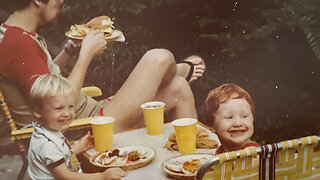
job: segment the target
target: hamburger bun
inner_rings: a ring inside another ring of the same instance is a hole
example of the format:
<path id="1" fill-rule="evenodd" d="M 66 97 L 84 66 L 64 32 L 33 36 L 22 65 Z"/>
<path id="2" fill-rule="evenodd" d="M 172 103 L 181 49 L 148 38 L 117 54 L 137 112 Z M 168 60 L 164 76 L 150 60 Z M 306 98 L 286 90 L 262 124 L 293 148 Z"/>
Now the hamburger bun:
<path id="1" fill-rule="evenodd" d="M 192 159 L 191 161 L 187 161 L 183 163 L 182 172 L 185 174 L 193 174 L 200 169 L 201 166 L 200 159 Z"/>
<path id="2" fill-rule="evenodd" d="M 167 149 L 171 151 L 173 151 L 178 150 L 178 146 L 176 142 L 168 141 L 166 144 Z"/>
<path id="3" fill-rule="evenodd" d="M 204 130 L 206 129 L 200 127 L 196 127 L 196 136 L 197 138 L 208 137 L 209 135 L 207 131 L 208 130 Z"/>
<path id="4" fill-rule="evenodd" d="M 105 36 L 106 37 L 110 36 L 112 34 L 113 30 L 111 27 L 105 27 L 107 28 L 102 28 L 101 27 L 100 32 L 103 32 Z"/>
<path id="5" fill-rule="evenodd" d="M 176 138 L 175 133 L 171 133 L 168 138 L 168 141 L 176 142 Z"/>
<path id="6" fill-rule="evenodd" d="M 112 23 L 108 23 L 110 24 L 107 23 L 111 21 L 112 22 L 110 17 L 108 16 L 99 16 L 97 17 L 96 17 L 90 20 L 86 25 L 91 28 L 95 29 L 99 29 L 103 27 L 104 26 L 105 26 L 109 25 L 111 28 Z"/>
<path id="7" fill-rule="evenodd" d="M 105 15 L 103 16 L 99 16 L 92 19 L 86 24 L 88 27 L 94 29 L 99 30 L 105 34 L 105 37 L 110 36 L 112 34 L 113 30 L 113 22 L 109 16 L 105 16 Z"/>
<path id="8" fill-rule="evenodd" d="M 197 148 L 206 149 L 210 149 L 217 148 L 218 146 L 218 144 L 215 140 L 211 139 L 207 138 L 209 137 L 203 137 L 201 138 L 197 138 L 196 145 Z"/>
<path id="9" fill-rule="evenodd" d="M 180 161 L 167 161 L 169 162 L 165 163 L 165 168 L 166 168 L 171 171 L 177 173 L 182 173 L 182 165 Z"/>

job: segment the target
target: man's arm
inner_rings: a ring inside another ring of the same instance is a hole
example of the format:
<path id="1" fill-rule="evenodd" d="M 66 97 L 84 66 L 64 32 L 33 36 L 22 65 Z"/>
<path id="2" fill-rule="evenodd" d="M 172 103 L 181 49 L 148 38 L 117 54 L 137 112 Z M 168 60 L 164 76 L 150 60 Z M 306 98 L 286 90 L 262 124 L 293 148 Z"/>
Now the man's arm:
<path id="1" fill-rule="evenodd" d="M 70 39 L 69 39 L 66 44 L 65 47 L 58 55 L 54 60 L 54 63 L 58 65 L 59 66 L 61 71 L 65 68 L 68 62 L 71 58 L 73 56 L 79 52 L 81 44 L 81 42 L 76 42 Z"/>
<path id="2" fill-rule="evenodd" d="M 93 57 L 97 55 L 102 54 L 106 48 L 106 46 L 107 42 L 105 41 L 103 33 L 101 33 L 97 31 L 91 31 L 84 39 L 79 53 L 79 57 L 69 76 L 67 78 L 74 87 L 76 91 L 75 97 L 79 97 L 78 96 L 82 87 L 86 72 L 89 65 Z"/>
<path id="3" fill-rule="evenodd" d="M 58 65 L 61 71 L 64 69 L 68 62 L 71 58 L 71 56 L 67 54 L 65 50 L 62 50 L 54 60 L 54 63 Z"/>

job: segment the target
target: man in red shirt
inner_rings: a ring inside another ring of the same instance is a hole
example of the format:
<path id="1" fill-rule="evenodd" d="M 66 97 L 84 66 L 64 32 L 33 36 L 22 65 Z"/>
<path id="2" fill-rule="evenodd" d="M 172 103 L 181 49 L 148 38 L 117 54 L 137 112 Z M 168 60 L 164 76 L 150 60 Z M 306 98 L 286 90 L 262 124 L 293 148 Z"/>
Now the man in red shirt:
<path id="1" fill-rule="evenodd" d="M 185 78 L 181 76 L 181 72 L 185 72 L 190 67 L 185 64 L 176 65 L 173 54 L 169 51 L 165 49 L 152 49 L 145 53 L 141 59 L 122 86 L 113 97 L 111 102 L 98 102 L 86 96 L 80 92 L 87 69 L 93 57 L 104 52 L 107 44 L 102 33 L 98 31 L 93 31 L 86 36 L 82 42 L 78 59 L 70 74 L 67 78 L 74 87 L 78 96 L 75 109 L 77 118 L 99 115 L 112 116 L 116 118 L 115 127 L 116 132 L 122 131 L 143 126 L 142 116 L 140 105 L 148 101 L 156 100 L 166 102 L 165 112 L 169 115 L 170 119 L 175 119 L 184 117 L 197 118 L 197 114 L 195 108 L 193 95 L 189 85 Z M 39 75 L 48 73 L 55 74 L 60 74 L 70 58 L 69 48 L 64 49 L 53 61 L 48 51 L 44 39 L 39 36 L 36 32 L 41 25 L 50 23 L 55 21 L 60 11 L 64 4 L 64 0 L 13 0 L 12 4 L 17 5 L 16 9 L 7 20 L 0 28 L 0 55 L 2 59 L 0 65 L 0 85 L 4 93 L 15 116 L 14 119 L 22 125 L 31 122 L 26 117 L 32 118 L 32 113 L 28 105 L 26 98 L 33 83 Z M 201 62 L 203 62 L 199 57 L 195 57 Z"/>

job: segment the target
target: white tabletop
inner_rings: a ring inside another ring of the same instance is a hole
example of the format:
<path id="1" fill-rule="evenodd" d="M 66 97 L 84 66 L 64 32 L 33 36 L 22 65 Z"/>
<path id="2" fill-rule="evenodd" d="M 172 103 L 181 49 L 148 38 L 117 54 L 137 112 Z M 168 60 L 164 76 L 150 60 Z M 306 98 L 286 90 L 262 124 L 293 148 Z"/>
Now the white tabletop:
<path id="1" fill-rule="evenodd" d="M 173 126 L 169 123 L 164 125 L 163 134 L 155 136 L 148 136 L 145 128 L 133 130 L 116 134 L 114 135 L 113 144 L 113 148 L 118 148 L 128 146 L 143 146 L 153 148 L 156 152 L 154 160 L 149 164 L 141 168 L 136 169 L 129 171 L 127 176 L 121 179 L 127 180 L 126 179 L 152 180 L 162 180 L 169 179 L 165 173 L 161 170 L 161 165 L 165 160 L 170 158 L 181 154 L 177 151 L 170 151 L 164 147 L 170 134 L 174 132 Z M 197 149 L 195 153 L 211 153 L 211 154 L 215 153 L 216 149 Z M 208 130 L 210 138 L 216 140 L 220 146 L 220 142 L 217 135 Z M 91 156 L 97 153 L 94 147 L 86 152 Z"/>

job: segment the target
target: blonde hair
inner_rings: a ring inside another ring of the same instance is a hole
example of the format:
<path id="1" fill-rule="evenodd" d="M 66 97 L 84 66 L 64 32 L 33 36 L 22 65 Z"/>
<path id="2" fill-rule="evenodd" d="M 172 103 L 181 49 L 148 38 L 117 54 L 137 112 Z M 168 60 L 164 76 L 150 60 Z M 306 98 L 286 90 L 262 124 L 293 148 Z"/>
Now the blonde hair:
<path id="1" fill-rule="evenodd" d="M 31 88 L 30 93 L 30 101 L 32 108 L 41 107 L 42 104 L 45 97 L 51 96 L 62 95 L 67 96 L 74 95 L 75 91 L 74 87 L 71 85 L 67 79 L 59 75 L 57 75 L 45 74 L 38 77 Z"/>
<path id="2" fill-rule="evenodd" d="M 248 93 L 244 89 L 237 85 L 230 83 L 226 84 L 224 84 L 210 91 L 203 105 L 203 117 L 205 122 L 210 123 L 210 125 L 212 125 L 215 119 L 214 113 L 218 110 L 220 104 L 221 104 L 230 100 L 231 99 L 239 99 L 243 98 L 249 103 L 254 118 L 255 120 L 255 108 L 254 103 L 252 99 Z"/>

